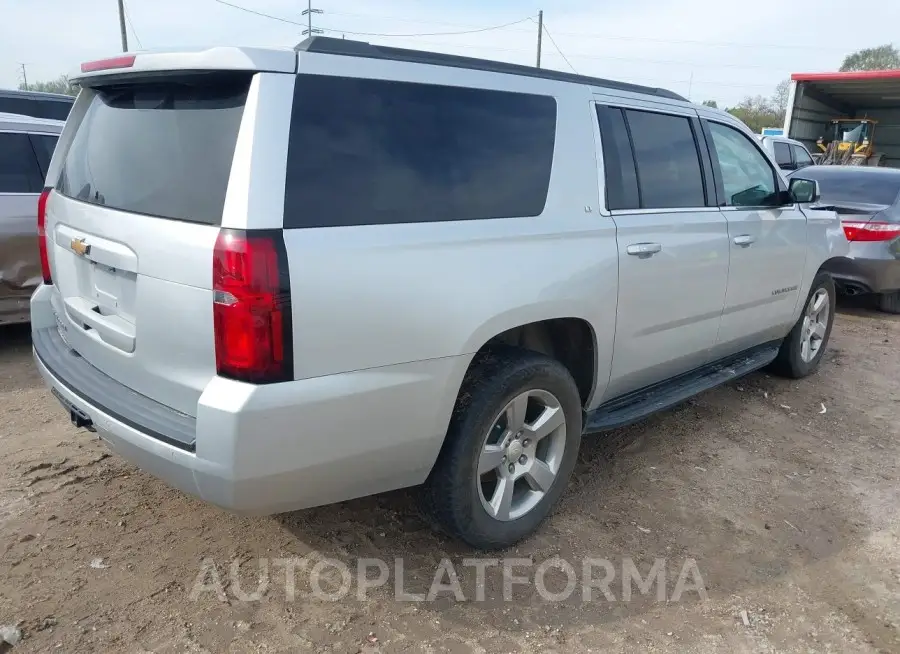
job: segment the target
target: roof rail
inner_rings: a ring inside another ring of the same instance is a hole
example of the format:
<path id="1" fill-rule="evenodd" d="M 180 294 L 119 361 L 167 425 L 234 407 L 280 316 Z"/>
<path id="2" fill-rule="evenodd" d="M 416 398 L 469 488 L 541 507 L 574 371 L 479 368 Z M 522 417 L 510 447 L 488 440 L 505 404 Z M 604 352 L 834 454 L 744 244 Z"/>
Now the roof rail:
<path id="1" fill-rule="evenodd" d="M 295 51 L 427 64 L 531 77 L 596 86 L 688 102 L 686 98 L 666 89 L 650 87 L 557 71 L 496 61 L 393 47 L 373 45 L 366 42 L 318 36 L 312 36 L 295 46 Z"/>

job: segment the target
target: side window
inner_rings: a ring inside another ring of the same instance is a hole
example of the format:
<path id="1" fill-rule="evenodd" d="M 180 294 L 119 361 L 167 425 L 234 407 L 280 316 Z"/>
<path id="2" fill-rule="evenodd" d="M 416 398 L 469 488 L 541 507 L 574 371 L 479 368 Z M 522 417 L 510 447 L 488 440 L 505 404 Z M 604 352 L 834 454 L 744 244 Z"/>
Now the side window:
<path id="1" fill-rule="evenodd" d="M 556 102 L 554 97 L 428 84 L 302 74 L 297 77 L 291 123 L 285 191 L 284 227 L 295 228 L 450 221 L 538 216 L 543 212 L 549 189 L 556 134 Z"/>
<path id="2" fill-rule="evenodd" d="M 794 155 L 794 159 L 796 163 L 796 168 L 801 168 L 813 165 L 813 163 L 811 156 L 805 148 L 799 146 L 793 145 L 792 148 Z"/>
<path id="3" fill-rule="evenodd" d="M 791 157 L 790 146 L 786 143 L 775 141 L 774 144 L 774 154 L 776 162 L 782 169 L 788 169 L 792 168 L 792 161 Z"/>
<path id="4" fill-rule="evenodd" d="M 50 161 L 58 139 L 57 135 L 34 134 L 30 134 L 29 137 L 36 156 L 41 169 L 42 177 L 45 178 L 48 170 Z"/>
<path id="5" fill-rule="evenodd" d="M 625 110 L 633 144 L 642 208 L 656 209 L 706 207 L 703 179 L 698 151 L 690 120 L 684 117 L 633 110 Z"/>
<path id="6" fill-rule="evenodd" d="M 597 111 L 600 126 L 604 164 L 607 208 L 611 210 L 637 209 L 641 206 L 634 160 L 627 126 L 621 109 L 612 107 L 598 106 Z"/>
<path id="7" fill-rule="evenodd" d="M 27 134 L 19 133 L 0 133 L 0 193 L 39 193 L 43 185 L 43 177 Z"/>
<path id="8" fill-rule="evenodd" d="M 748 137 L 737 130 L 719 123 L 709 122 L 709 128 L 720 167 L 727 206 L 770 206 L 775 203 L 777 196 L 776 172 L 767 159 L 751 141 Z"/>

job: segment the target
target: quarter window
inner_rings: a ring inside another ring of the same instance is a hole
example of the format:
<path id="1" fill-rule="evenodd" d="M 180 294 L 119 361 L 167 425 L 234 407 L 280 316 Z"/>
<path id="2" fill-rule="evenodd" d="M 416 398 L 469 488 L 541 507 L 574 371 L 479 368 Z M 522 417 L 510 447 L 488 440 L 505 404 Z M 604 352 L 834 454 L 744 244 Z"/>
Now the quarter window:
<path id="1" fill-rule="evenodd" d="M 721 171 L 725 195 L 725 205 L 730 206 L 770 206 L 774 204 L 777 197 L 776 173 L 766 158 L 747 136 L 732 128 L 715 122 L 709 122 L 709 128 Z"/>
<path id="2" fill-rule="evenodd" d="M 58 139 L 57 135 L 31 134 L 30 139 L 41 168 L 42 175 L 45 177 Z"/>
<path id="3" fill-rule="evenodd" d="M 642 208 L 658 209 L 702 207 L 706 205 L 702 172 L 698 151 L 690 120 L 684 117 L 641 111 L 625 110 L 631 136 L 636 164 Z"/>
<path id="4" fill-rule="evenodd" d="M 37 193 L 41 191 L 43 177 L 27 134 L 21 133 L 0 133 L 0 193 Z"/>
<path id="5" fill-rule="evenodd" d="M 604 164 L 607 208 L 611 210 L 623 210 L 640 208 L 640 200 L 634 160 L 627 128 L 622 109 L 613 107 L 598 106 L 597 109 L 600 126 Z"/>
<path id="6" fill-rule="evenodd" d="M 300 74 L 296 82 L 289 143 L 285 194 L 284 227 L 294 228 L 449 221 L 537 216 L 542 213 L 548 196 L 556 133 L 556 99 L 546 96 L 426 84 Z"/>

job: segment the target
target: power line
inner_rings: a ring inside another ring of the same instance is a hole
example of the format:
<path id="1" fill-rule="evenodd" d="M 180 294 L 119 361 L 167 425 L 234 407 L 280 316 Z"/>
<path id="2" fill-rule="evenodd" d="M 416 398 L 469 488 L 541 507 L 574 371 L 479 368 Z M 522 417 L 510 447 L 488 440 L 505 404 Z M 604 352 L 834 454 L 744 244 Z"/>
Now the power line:
<path id="1" fill-rule="evenodd" d="M 144 49 L 140 38 L 138 35 L 131 19 L 130 7 L 128 7 L 127 0 L 123 0 L 125 17 L 138 44 L 139 48 Z"/>
<path id="2" fill-rule="evenodd" d="M 328 29 L 327 31 L 337 32 L 360 36 L 372 36 L 396 38 L 440 36 L 463 35 L 490 31 L 502 29 L 529 21 L 534 21 L 530 16 L 516 21 L 504 24 L 476 29 L 462 31 L 448 32 L 440 32 L 409 34 L 372 33 L 366 32 L 356 32 L 342 29 L 340 30 Z"/>
<path id="3" fill-rule="evenodd" d="M 697 68 L 722 68 L 763 70 L 771 72 L 784 72 L 784 69 L 768 66 L 736 64 L 713 64 L 701 62 L 675 61 L 601 55 L 594 55 L 568 52 L 567 57 L 577 59 L 603 60 L 666 65 L 676 65 Z M 529 53 L 533 51 L 521 48 L 506 48 L 486 45 L 459 43 L 453 42 L 453 47 L 485 50 L 502 52 Z M 446 46 L 451 44 L 435 41 L 419 41 L 420 44 Z M 560 56 L 553 52 L 544 54 L 551 56 Z"/>
<path id="4" fill-rule="evenodd" d="M 526 22 L 537 23 L 533 17 L 527 17 L 516 21 L 499 25 L 458 31 L 402 34 L 360 32 L 330 28 L 317 28 L 327 33 L 357 36 L 372 36 L 388 38 L 415 38 L 433 36 L 445 36 L 478 33 L 507 28 Z M 612 60 L 639 63 L 672 64 L 701 67 L 744 68 L 756 68 L 774 71 L 777 69 L 759 66 L 746 66 L 735 64 L 714 65 L 688 62 L 678 62 L 620 57 L 579 54 L 571 54 L 573 58 L 581 58 L 599 60 Z M 307 24 L 247 8 L 224 0 L 213 0 L 218 3 L 241 11 L 287 24 L 303 27 L 307 27 Z M 738 88 L 771 88 L 772 84 L 745 83 L 737 84 L 698 80 L 693 80 L 693 85 L 699 85 Z M 430 42 L 434 45 L 523 53 L 531 51 L 527 50 L 468 44 Z M 544 24 L 544 29 L 557 52 L 544 54 L 562 58 L 571 70 L 578 72 L 569 59 L 562 51 Z M 657 82 L 667 84 L 689 84 L 690 80 L 681 80 L 646 77 L 635 77 L 628 75 L 629 79 Z M 329 12 L 329 15 L 339 15 L 390 19 L 390 17 L 364 14 L 336 13 Z M 456 23 L 439 23 L 435 21 L 420 21 L 423 23 L 452 25 Z M 410 22 L 417 22 L 410 19 L 401 19 Z"/>
<path id="5" fill-rule="evenodd" d="M 778 43 L 735 43 L 686 40 L 661 39 L 648 37 L 613 35 L 578 32 L 557 32 L 557 36 L 570 36 L 584 38 L 610 40 L 643 41 L 675 44 L 706 45 L 720 47 L 759 48 L 779 48 L 841 52 L 845 52 L 845 48 L 836 46 L 804 45 Z M 442 25 L 460 27 L 477 27 L 471 24 L 443 21 L 420 19 L 379 14 L 372 14 L 330 11 L 328 15 L 364 18 L 374 18 L 427 25 Z M 531 33 L 531 30 L 521 29 L 513 29 L 509 31 Z"/>
<path id="6" fill-rule="evenodd" d="M 546 22 L 543 22 L 543 31 L 545 32 L 559 54 L 565 61 L 567 65 L 571 68 L 574 73 L 578 74 L 578 72 L 556 43 L 547 27 Z"/>
<path id="7" fill-rule="evenodd" d="M 361 32 L 326 28 L 320 28 L 326 31 L 336 33 L 348 34 L 356 36 L 374 36 L 392 38 L 398 38 L 432 36 L 444 36 L 459 35 L 477 33 L 501 29 L 528 21 L 533 19 L 528 17 L 515 21 L 500 25 L 462 31 L 429 32 L 425 33 L 401 34 Z M 304 26 L 302 23 L 254 10 L 223 0 L 214 0 L 215 2 L 227 6 L 259 16 L 294 25 Z"/>
<path id="8" fill-rule="evenodd" d="M 288 24 L 306 27 L 303 23 L 264 13 L 231 3 L 224 0 L 213 0 L 217 3 L 237 9 L 248 13 L 267 18 Z"/>

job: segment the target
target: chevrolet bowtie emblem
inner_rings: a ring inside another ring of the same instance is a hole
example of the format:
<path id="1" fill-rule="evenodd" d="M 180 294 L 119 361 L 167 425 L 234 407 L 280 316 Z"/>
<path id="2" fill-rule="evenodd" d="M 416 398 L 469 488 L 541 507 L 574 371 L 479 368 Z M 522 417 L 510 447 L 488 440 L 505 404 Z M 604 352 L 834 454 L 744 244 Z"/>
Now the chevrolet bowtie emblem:
<path id="1" fill-rule="evenodd" d="M 91 246 L 85 243 L 85 239 L 72 239 L 70 245 L 71 250 L 80 256 L 87 256 L 90 252 Z"/>

